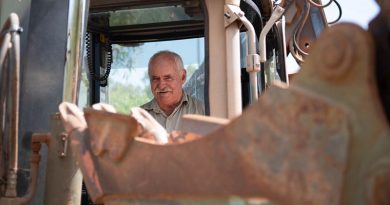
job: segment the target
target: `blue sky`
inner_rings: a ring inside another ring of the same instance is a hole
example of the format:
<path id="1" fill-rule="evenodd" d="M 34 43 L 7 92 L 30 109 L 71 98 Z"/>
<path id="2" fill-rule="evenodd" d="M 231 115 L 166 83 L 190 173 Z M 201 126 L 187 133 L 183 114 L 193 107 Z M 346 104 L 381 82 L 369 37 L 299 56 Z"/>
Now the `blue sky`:
<path id="1" fill-rule="evenodd" d="M 153 54 L 161 50 L 169 50 L 177 53 L 181 55 L 183 59 L 183 63 L 187 65 L 188 64 L 192 64 L 201 61 L 203 61 L 204 57 L 204 41 L 202 37 L 197 39 L 180 40 L 170 41 L 165 41 L 154 43 L 146 43 L 141 46 L 142 50 L 139 50 L 140 53 L 135 60 L 134 65 L 135 68 L 147 66 L 148 61 Z"/>
<path id="2" fill-rule="evenodd" d="M 357 24 L 363 27 L 363 28 L 367 28 L 367 26 L 370 20 L 379 12 L 379 8 L 377 4 L 374 0 L 338 0 L 343 10 L 343 15 L 340 22 L 352 22 Z M 332 20 L 337 17 L 337 10 L 336 6 L 332 5 L 330 7 L 325 9 L 325 12 L 329 20 Z"/>

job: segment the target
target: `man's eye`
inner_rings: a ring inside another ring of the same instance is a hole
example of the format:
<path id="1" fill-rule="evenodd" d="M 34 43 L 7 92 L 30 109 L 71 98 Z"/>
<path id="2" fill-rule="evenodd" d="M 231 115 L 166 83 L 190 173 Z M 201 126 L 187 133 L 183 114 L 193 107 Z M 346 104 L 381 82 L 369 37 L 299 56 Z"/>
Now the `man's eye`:
<path id="1" fill-rule="evenodd" d="M 171 77 L 167 77 L 165 78 L 164 79 L 164 80 L 169 81 L 173 80 L 173 78 Z"/>

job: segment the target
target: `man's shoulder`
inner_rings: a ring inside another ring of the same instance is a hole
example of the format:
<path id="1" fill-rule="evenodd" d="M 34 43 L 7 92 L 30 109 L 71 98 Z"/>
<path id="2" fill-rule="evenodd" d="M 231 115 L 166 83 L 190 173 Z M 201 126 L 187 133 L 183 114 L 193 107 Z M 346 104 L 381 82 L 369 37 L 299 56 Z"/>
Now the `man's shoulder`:
<path id="1" fill-rule="evenodd" d="M 193 109 L 194 109 L 196 113 L 193 114 L 204 114 L 204 105 L 200 100 L 193 96 L 186 94 L 187 98 L 188 105 Z"/>
<path id="2" fill-rule="evenodd" d="M 184 91 L 185 96 L 184 101 L 187 101 L 189 103 L 202 103 L 195 97 L 190 95 L 185 92 Z"/>
<path id="3" fill-rule="evenodd" d="M 146 110 L 153 110 L 154 108 L 154 99 L 153 99 L 148 102 L 140 106 L 142 108 Z"/>
<path id="4" fill-rule="evenodd" d="M 191 102 L 196 104 L 201 105 L 202 103 L 200 100 L 193 96 L 189 95 L 187 95 L 188 97 L 188 101 L 192 101 Z"/>

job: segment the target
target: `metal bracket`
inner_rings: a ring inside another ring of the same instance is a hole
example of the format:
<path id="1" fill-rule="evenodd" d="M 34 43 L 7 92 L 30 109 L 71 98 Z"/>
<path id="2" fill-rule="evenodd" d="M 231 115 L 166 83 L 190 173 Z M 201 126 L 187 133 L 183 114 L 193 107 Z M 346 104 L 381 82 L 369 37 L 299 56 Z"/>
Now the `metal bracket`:
<path id="1" fill-rule="evenodd" d="M 248 54 L 247 57 L 246 62 L 247 60 L 247 64 L 246 71 L 249 72 L 259 72 L 261 70 L 260 63 L 260 56 L 257 54 Z"/>
<path id="2" fill-rule="evenodd" d="M 270 18 L 267 22 L 262 31 L 261 32 L 259 39 L 260 58 L 261 63 L 262 62 L 264 62 L 267 60 L 266 57 L 266 36 L 271 29 L 272 27 L 275 23 L 283 14 L 285 10 L 285 8 L 278 6 L 277 6 L 274 10 Z"/>
<path id="3" fill-rule="evenodd" d="M 60 139 L 62 143 L 62 150 L 60 152 L 60 157 L 66 157 L 67 155 L 68 146 L 69 138 L 67 133 L 66 132 L 62 132 L 60 135 Z"/>
<path id="4" fill-rule="evenodd" d="M 224 24 L 225 28 L 227 27 L 241 17 L 244 16 L 244 12 L 242 12 L 240 8 L 238 6 L 230 5 L 225 5 L 224 8 L 224 16 L 225 16 L 224 20 Z"/>

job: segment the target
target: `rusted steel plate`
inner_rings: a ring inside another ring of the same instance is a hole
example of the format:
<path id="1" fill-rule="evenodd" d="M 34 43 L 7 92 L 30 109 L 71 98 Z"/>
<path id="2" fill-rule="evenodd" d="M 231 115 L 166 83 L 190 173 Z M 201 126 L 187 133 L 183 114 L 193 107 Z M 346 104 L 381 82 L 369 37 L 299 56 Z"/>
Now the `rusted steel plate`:
<path id="1" fill-rule="evenodd" d="M 341 204 L 369 204 L 369 201 L 373 201 L 376 195 L 383 195 L 390 196 L 390 186 L 384 186 L 384 189 L 372 189 L 373 180 L 380 175 L 384 182 L 390 180 L 390 133 L 389 123 L 386 119 L 385 113 L 379 98 L 377 84 L 375 76 L 374 47 L 372 36 L 366 31 L 356 25 L 348 24 L 339 24 L 324 32 L 312 49 L 311 55 L 303 66 L 302 70 L 296 78 L 293 84 L 323 97 L 325 100 L 334 102 L 344 107 L 348 114 L 351 133 L 351 140 L 348 152 L 348 166 L 345 179 Z M 389 204 L 390 200 L 388 197 L 386 202 L 379 204 Z M 383 167 L 379 170 L 373 167 Z"/>
<path id="2" fill-rule="evenodd" d="M 108 159 L 115 161 L 119 161 L 123 157 L 129 146 L 133 140 L 133 138 L 141 134 L 141 129 L 137 121 L 133 118 L 127 115 L 119 114 L 108 112 L 89 109 L 84 109 L 84 115 L 87 121 L 88 125 L 90 147 L 93 154 L 97 156 L 103 156 L 106 152 Z"/>
<path id="3" fill-rule="evenodd" d="M 183 132 L 189 132 L 196 133 L 203 136 L 207 135 L 221 127 L 221 126 L 229 124 L 229 120 L 224 118 L 210 117 L 209 116 L 195 115 L 187 114 L 182 117 L 181 122 L 182 120 L 179 130 Z"/>
<path id="4" fill-rule="evenodd" d="M 168 201 L 185 204 L 185 201 L 195 202 L 218 199 L 263 197 L 278 204 L 388 204 L 390 171 L 390 130 L 378 97 L 372 64 L 373 58 L 372 43 L 368 34 L 360 28 L 350 25 L 340 25 L 330 28 L 314 47 L 302 70 L 294 80 L 289 88 L 276 84 L 256 103 L 247 108 L 241 116 L 204 137 L 177 144 L 159 145 L 138 140 L 134 129 L 125 129 L 129 124 L 131 117 L 101 112 L 100 118 L 86 114 L 88 129 L 73 132 L 72 143 L 79 156 L 79 160 L 89 192 L 95 201 L 112 205 L 127 204 L 146 204 L 156 201 L 164 202 Z M 103 126 L 92 122 L 102 120 L 107 121 L 106 135 L 119 138 L 109 142 L 107 137 L 102 143 L 106 152 L 95 152 L 91 147 L 94 138 L 101 135 L 101 131 L 95 132 L 95 126 Z M 127 149 L 122 146 L 123 156 L 116 160 L 111 157 L 112 145 L 129 142 Z"/>
<path id="5" fill-rule="evenodd" d="M 320 101 L 314 97 L 308 97 L 299 91 L 287 90 L 275 87 L 264 99 L 257 104 L 247 109 L 243 116 L 208 136 L 191 142 L 178 145 L 161 146 L 136 141 L 132 142 L 124 157 L 121 161 L 110 160 L 110 149 L 106 150 L 106 154 L 96 156 L 90 147 L 92 143 L 90 133 L 86 137 L 80 136 L 75 138 L 75 142 L 80 141 L 80 164 L 89 192 L 94 200 L 103 201 L 105 196 L 113 195 L 128 198 L 177 198 L 187 197 L 204 199 L 209 198 L 228 198 L 232 196 L 251 197 L 259 197 L 264 196 L 294 204 L 304 203 L 309 204 L 331 204 L 338 201 L 345 167 L 348 137 L 348 128 L 345 114 L 342 110 Z M 122 135 L 122 139 L 133 135 L 133 131 L 116 128 L 128 126 L 126 120 L 120 121 L 114 118 L 121 117 L 110 113 L 105 116 L 105 122 L 115 122 L 115 133 L 111 137 Z M 86 113 L 85 117 L 88 124 L 88 130 L 95 130 L 94 124 L 88 123 L 99 118 Z M 118 141 L 112 138 L 111 146 L 115 146 Z M 288 104 L 284 99 L 289 99 Z"/>

